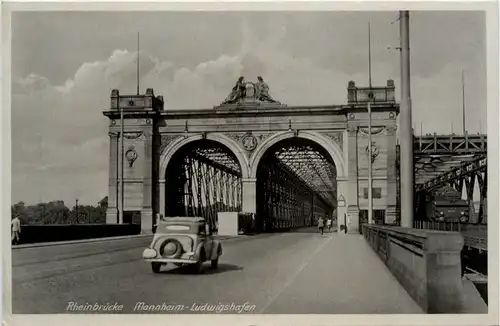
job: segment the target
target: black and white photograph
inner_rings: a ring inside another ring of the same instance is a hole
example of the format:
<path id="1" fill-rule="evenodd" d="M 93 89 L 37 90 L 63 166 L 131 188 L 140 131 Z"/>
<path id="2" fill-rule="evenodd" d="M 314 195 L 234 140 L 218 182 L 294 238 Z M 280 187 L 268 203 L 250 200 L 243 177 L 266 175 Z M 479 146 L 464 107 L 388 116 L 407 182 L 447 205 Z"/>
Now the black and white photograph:
<path id="1" fill-rule="evenodd" d="M 218 315 L 256 316 L 261 315 L 355 315 L 457 315 L 490 317 L 488 325 L 498 323 L 498 191 L 498 138 L 498 91 L 498 56 L 488 38 L 493 23 L 486 9 L 432 10 L 366 6 L 361 2 L 347 10 L 268 10 L 219 10 L 119 10 L 70 10 L 4 10 L 4 42 L 9 43 L 8 92 L 9 129 L 10 183 L 3 188 L 9 191 L 10 214 L 5 207 L 4 229 L 10 224 L 10 243 L 4 240 L 4 307 L 5 315 L 62 314 L 82 318 L 89 315 L 158 315 Z M 494 238 L 492 253 L 488 251 L 489 235 Z M 487 155 L 490 141 L 496 156 Z M 374 322 L 367 316 L 362 325 Z"/>

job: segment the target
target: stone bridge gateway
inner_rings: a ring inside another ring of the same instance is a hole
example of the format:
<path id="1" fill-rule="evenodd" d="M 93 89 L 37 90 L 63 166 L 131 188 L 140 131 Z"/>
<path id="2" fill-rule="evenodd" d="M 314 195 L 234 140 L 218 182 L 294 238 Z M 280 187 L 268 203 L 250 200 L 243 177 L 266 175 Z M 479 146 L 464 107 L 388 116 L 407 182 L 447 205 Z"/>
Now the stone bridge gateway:
<path id="1" fill-rule="evenodd" d="M 349 82 L 347 90 L 347 104 L 316 106 L 288 106 L 273 100 L 260 100 L 251 89 L 241 99 L 207 109 L 179 110 L 164 109 L 164 100 L 149 88 L 144 95 L 120 95 L 118 90 L 112 90 L 110 109 L 102 113 L 110 120 L 109 189 L 107 223 L 122 223 L 141 222 L 142 233 L 151 233 L 156 213 L 170 216 L 189 214 L 193 216 L 200 215 L 211 218 L 213 210 L 236 210 L 255 214 L 265 230 L 287 228 L 307 225 L 317 214 L 336 217 L 338 227 L 346 224 L 349 233 L 359 233 L 359 226 L 367 216 L 368 202 L 368 120 L 367 105 L 369 89 L 355 86 L 354 82 Z M 389 79 L 385 87 L 372 87 L 372 162 L 374 218 L 390 224 L 397 218 L 396 128 L 399 105 L 395 102 L 393 81 Z M 121 205 L 121 184 L 120 116 L 123 112 L 123 181 L 123 218 L 119 213 Z"/>

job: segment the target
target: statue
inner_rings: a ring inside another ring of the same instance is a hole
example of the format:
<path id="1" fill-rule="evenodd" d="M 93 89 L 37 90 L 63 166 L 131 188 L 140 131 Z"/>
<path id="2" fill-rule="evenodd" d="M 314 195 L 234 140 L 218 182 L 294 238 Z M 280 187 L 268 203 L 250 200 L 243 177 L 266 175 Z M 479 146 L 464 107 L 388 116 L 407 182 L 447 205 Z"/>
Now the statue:
<path id="1" fill-rule="evenodd" d="M 262 76 L 257 76 L 258 81 L 255 85 L 256 89 L 256 94 L 255 98 L 260 101 L 265 102 L 275 103 L 279 103 L 279 102 L 273 99 L 269 94 L 269 86 L 264 82 Z"/>
<path id="2" fill-rule="evenodd" d="M 230 94 L 227 97 L 221 104 L 234 104 L 241 103 L 246 105 L 257 104 L 261 102 L 281 104 L 281 103 L 273 99 L 269 94 L 269 86 L 264 82 L 262 77 L 258 75 L 258 83 L 249 82 L 245 81 L 244 76 L 238 77 L 238 79 Z"/>
<path id="3" fill-rule="evenodd" d="M 236 103 L 241 99 L 243 99 L 246 95 L 246 83 L 243 76 L 241 76 L 237 81 L 231 92 L 222 104 L 231 104 Z"/>

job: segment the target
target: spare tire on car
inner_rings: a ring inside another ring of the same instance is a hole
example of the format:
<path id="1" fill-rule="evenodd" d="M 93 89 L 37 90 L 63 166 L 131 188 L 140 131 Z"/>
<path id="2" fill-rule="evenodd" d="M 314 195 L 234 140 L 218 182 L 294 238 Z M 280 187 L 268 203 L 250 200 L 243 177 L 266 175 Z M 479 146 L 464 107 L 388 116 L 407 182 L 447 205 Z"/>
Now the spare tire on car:
<path id="1" fill-rule="evenodd" d="M 166 239 L 160 246 L 159 251 L 161 256 L 167 258 L 178 258 L 182 255 L 183 249 L 182 245 L 178 240 L 174 239 Z"/>

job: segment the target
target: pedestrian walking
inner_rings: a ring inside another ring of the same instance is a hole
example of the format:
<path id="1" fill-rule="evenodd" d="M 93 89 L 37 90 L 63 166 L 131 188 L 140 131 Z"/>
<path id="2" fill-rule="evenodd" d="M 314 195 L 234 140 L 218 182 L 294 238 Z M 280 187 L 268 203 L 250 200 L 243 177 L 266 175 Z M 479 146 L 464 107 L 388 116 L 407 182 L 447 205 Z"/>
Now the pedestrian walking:
<path id="1" fill-rule="evenodd" d="M 11 222 L 12 230 L 12 236 L 11 241 L 12 239 L 12 244 L 19 244 L 20 239 L 21 227 L 21 222 L 18 215 L 17 214 Z"/>
<path id="2" fill-rule="evenodd" d="M 324 227 L 324 220 L 321 216 L 318 221 L 318 227 L 321 235 L 323 235 Z"/>
<path id="3" fill-rule="evenodd" d="M 331 232 L 332 222 L 331 218 L 329 218 L 326 223 L 327 229 L 328 227 L 328 231 L 329 233 Z"/>

